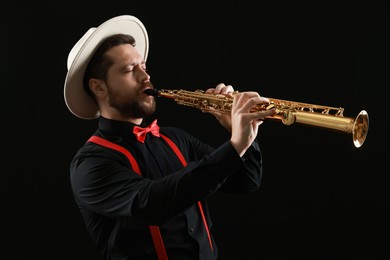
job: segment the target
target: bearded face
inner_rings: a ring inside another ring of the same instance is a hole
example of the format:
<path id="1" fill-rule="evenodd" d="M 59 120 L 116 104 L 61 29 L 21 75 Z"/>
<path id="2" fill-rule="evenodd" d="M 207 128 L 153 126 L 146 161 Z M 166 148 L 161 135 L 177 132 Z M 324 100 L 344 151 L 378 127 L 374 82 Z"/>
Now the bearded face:
<path id="1" fill-rule="evenodd" d="M 122 114 L 128 117 L 137 118 L 142 118 L 147 117 L 151 115 L 155 112 L 156 108 L 156 104 L 155 99 L 149 96 L 144 93 L 137 90 L 132 90 L 134 91 L 124 93 L 116 91 L 116 90 L 108 85 L 107 84 L 107 88 L 109 97 L 109 105 L 118 110 Z"/>

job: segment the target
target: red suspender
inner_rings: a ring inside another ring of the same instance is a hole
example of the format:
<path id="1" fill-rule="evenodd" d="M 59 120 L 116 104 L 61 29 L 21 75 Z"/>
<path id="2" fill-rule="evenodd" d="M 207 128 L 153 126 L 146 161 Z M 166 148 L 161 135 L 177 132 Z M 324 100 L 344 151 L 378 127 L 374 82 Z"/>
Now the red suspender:
<path id="1" fill-rule="evenodd" d="M 133 170 L 139 175 L 142 176 L 138 164 L 135 159 L 130 152 L 121 146 L 111 142 L 107 140 L 97 136 L 91 136 L 89 140 L 88 141 L 96 143 L 101 145 L 118 151 L 123 153 L 128 159 L 131 165 Z M 152 237 L 155 248 L 158 255 L 158 259 L 161 260 L 168 260 L 168 259 L 163 242 L 160 231 L 158 226 L 154 226 L 150 225 L 149 227 Z"/>
<path id="2" fill-rule="evenodd" d="M 133 169 L 138 175 L 142 176 L 140 169 L 137 162 L 130 152 L 121 146 L 111 142 L 103 138 L 96 136 L 91 136 L 88 141 L 93 142 L 98 144 L 118 151 L 124 154 L 128 159 Z M 154 245 L 156 249 L 159 260 L 168 260 L 168 259 L 159 228 L 158 226 L 153 226 L 149 226 L 149 227 L 153 240 Z M 171 139 L 164 135 L 163 136 L 160 132 L 160 136 L 168 143 L 175 153 L 181 162 L 184 167 L 188 164 L 187 163 L 184 157 L 176 145 Z M 208 226 L 203 210 L 201 203 L 198 201 L 199 208 L 205 227 L 210 245 L 213 251 L 213 247 L 209 230 Z"/>
<path id="3" fill-rule="evenodd" d="M 160 133 L 160 135 L 171 147 L 174 151 L 184 167 L 188 164 L 187 163 L 184 157 L 174 142 L 166 136 Z M 205 227 L 209 242 L 211 248 L 213 251 L 213 247 L 211 238 L 208 226 L 204 213 L 201 202 L 199 201 L 198 200 L 198 205 Z"/>
<path id="4" fill-rule="evenodd" d="M 139 175 L 141 175 L 141 173 L 138 164 L 135 159 L 128 150 L 127 150 L 121 146 L 111 142 L 103 138 L 96 136 L 91 136 L 89 140 L 88 141 L 96 143 L 101 145 L 118 151 L 123 153 L 129 160 L 133 170 Z"/>

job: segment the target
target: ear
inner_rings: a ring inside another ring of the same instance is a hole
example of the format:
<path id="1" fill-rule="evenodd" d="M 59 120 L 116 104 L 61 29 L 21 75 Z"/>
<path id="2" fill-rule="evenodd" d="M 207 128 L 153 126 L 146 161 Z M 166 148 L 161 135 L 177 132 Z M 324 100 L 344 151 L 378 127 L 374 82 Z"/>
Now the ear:
<path id="1" fill-rule="evenodd" d="M 89 86 L 91 90 L 97 97 L 101 97 L 105 95 L 106 95 L 106 86 L 103 80 L 97 79 L 93 79 L 93 78 L 89 80 Z"/>

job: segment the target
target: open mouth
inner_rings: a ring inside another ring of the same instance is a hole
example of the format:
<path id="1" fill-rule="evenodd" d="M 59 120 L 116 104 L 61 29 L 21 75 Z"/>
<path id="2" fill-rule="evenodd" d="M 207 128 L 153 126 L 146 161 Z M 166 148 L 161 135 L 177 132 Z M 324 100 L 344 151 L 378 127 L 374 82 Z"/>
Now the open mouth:
<path id="1" fill-rule="evenodd" d="M 157 97 L 158 95 L 158 90 L 154 89 L 147 89 L 143 92 L 151 96 L 153 96 Z"/>

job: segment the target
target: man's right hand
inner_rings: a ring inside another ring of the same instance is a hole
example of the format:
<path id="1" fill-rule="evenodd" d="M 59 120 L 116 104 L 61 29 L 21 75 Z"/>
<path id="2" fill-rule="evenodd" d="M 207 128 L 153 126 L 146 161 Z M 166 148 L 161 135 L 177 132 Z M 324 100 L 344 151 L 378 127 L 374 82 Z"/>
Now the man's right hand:
<path id="1" fill-rule="evenodd" d="M 230 140 L 237 153 L 242 157 L 246 151 L 250 146 L 257 136 L 258 132 L 258 128 L 263 122 L 266 117 L 275 115 L 276 112 L 275 109 L 250 112 L 253 106 L 261 104 L 269 105 L 269 99 L 262 97 L 256 92 L 247 91 L 235 94 L 233 98 L 233 102 L 231 114 L 231 126 L 232 124 L 231 138 Z"/>

